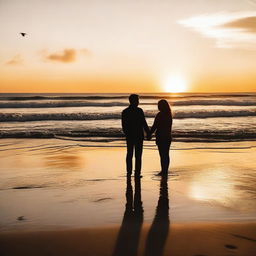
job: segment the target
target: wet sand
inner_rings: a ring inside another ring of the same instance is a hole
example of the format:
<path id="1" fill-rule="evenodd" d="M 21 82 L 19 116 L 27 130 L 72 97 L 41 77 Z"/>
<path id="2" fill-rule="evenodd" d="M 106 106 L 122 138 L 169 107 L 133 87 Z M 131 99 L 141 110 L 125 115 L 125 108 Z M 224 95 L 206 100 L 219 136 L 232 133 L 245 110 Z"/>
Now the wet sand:
<path id="1" fill-rule="evenodd" d="M 172 143 L 170 175 L 165 179 L 155 176 L 159 169 L 158 153 L 153 142 L 146 142 L 143 157 L 143 178 L 139 181 L 125 176 L 125 148 L 123 142 L 92 142 L 39 139 L 1 139 L 0 202 L 1 207 L 0 218 L 0 255 L 137 255 L 179 255 L 234 255 L 253 256 L 256 249 L 256 178 L 255 170 L 256 142 L 204 143 Z"/>
<path id="2" fill-rule="evenodd" d="M 149 229 L 152 228 L 148 225 L 143 227 L 139 241 L 134 241 L 134 239 L 121 241 L 117 239 L 120 231 L 119 227 L 68 230 L 56 231 L 26 232 L 10 233 L 0 234 L 1 255 L 33 256 L 58 255 L 69 256 L 78 255 L 76 256 L 85 255 L 105 256 L 116 255 L 137 255 L 135 254 L 129 254 L 130 252 L 125 246 L 116 253 L 116 247 L 125 244 L 131 247 L 136 246 L 134 251 L 139 255 L 150 255 L 199 256 L 234 255 L 247 256 L 251 256 L 255 255 L 256 249 L 256 223 L 244 224 L 205 223 L 203 224 L 175 224 L 171 225 L 163 247 L 158 244 L 162 245 L 161 236 L 156 236 L 153 244 L 149 245 L 147 240 L 149 236 Z M 153 246 L 155 250 L 148 251 Z"/>

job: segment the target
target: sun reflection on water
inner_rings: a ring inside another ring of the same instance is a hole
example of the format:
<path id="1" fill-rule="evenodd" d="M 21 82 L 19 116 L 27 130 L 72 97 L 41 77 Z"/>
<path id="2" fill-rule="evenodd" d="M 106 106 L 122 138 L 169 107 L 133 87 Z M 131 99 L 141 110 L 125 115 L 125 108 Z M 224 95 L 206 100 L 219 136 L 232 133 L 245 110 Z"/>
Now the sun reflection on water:
<path id="1" fill-rule="evenodd" d="M 213 201 L 221 204 L 227 206 L 231 206 L 231 199 L 235 197 L 236 191 L 235 193 L 235 188 L 233 182 L 230 182 L 230 178 L 228 174 L 231 170 L 226 167 L 224 168 L 217 168 L 211 169 L 213 168 L 202 170 L 201 174 L 198 174 L 195 178 L 191 183 L 191 185 L 189 193 L 192 198 L 201 201 Z"/>

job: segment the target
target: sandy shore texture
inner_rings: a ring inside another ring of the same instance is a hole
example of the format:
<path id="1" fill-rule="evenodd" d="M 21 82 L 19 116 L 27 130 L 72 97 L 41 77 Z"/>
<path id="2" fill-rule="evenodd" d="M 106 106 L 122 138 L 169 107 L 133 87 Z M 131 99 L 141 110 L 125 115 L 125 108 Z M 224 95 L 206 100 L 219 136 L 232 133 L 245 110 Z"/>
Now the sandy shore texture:
<path id="1" fill-rule="evenodd" d="M 36 256 L 47 255 L 130 256 L 143 255 L 148 256 L 175 255 L 184 256 L 229 256 L 233 255 L 256 256 L 256 177 L 255 170 L 256 142 L 194 143 L 173 143 L 171 150 L 171 166 L 169 175 L 165 180 L 155 175 L 159 170 L 159 157 L 154 142 L 145 142 L 143 161 L 142 179 L 127 179 L 125 173 L 125 144 L 121 141 L 107 143 L 59 140 L 21 139 L 1 139 L 0 174 L 0 256 L 31 255 Z"/>
<path id="2" fill-rule="evenodd" d="M 135 230 L 131 227 L 126 230 L 126 235 L 122 234 L 122 227 L 67 230 L 58 231 L 24 232 L 8 232 L 0 234 L 0 252 L 2 256 L 12 255 L 15 256 L 38 256 L 53 255 L 72 256 L 76 255 L 113 256 L 151 255 L 159 256 L 163 255 L 184 256 L 214 256 L 227 255 L 254 256 L 256 252 L 256 223 L 233 224 L 219 224 L 175 224 L 171 225 L 168 231 L 164 236 L 154 231 L 150 225 L 144 225 L 141 231 L 141 235 L 134 234 Z"/>

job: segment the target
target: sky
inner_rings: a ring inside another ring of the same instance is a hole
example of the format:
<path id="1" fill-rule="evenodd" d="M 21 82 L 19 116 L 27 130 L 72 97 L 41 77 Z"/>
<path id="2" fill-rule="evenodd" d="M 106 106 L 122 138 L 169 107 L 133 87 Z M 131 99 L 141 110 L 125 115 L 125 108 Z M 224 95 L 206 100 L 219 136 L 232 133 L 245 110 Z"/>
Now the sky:
<path id="1" fill-rule="evenodd" d="M 0 48 L 0 93 L 14 92 L 33 93 L 57 93 L 103 93 L 204 92 L 256 92 L 256 0 L 103 0 L 0 0 L 0 29 L 1 33 Z M 22 32 L 28 33 L 24 38 L 20 33 Z"/>

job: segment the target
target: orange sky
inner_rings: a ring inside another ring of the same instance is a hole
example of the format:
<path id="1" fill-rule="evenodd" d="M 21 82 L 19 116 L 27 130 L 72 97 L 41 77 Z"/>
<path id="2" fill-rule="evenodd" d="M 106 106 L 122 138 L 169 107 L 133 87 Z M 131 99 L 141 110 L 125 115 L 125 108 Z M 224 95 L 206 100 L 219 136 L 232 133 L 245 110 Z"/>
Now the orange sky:
<path id="1" fill-rule="evenodd" d="M 68 0 L 59 1 L 3 0 L 0 4 L 1 46 L 0 63 L 0 92 L 113 92 L 160 92 L 166 90 L 172 91 L 182 87 L 180 82 L 166 85 L 166 81 L 173 81 L 173 77 L 179 77 L 178 81 L 185 81 L 185 92 L 256 92 L 256 44 L 256 1 L 227 0 L 205 1 L 197 0 L 191 1 L 179 0 L 165 1 L 148 0 L 136 1 L 131 0 L 116 1 L 112 0 L 106 1 L 101 0 L 89 1 L 78 0 L 74 1 Z M 26 37 L 21 37 L 20 32 L 28 33 Z"/>

